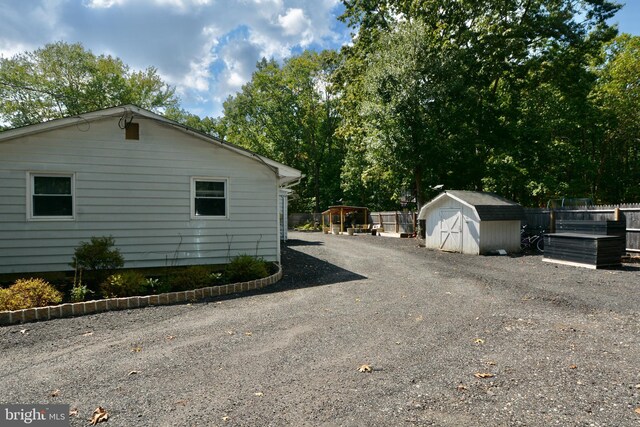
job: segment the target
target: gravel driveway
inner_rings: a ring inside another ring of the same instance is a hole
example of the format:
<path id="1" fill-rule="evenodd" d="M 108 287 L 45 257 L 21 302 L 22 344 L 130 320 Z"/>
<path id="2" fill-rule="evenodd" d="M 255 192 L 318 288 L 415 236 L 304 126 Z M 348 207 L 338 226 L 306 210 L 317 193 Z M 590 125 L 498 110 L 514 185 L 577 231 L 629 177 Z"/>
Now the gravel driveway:
<path id="1" fill-rule="evenodd" d="M 261 292 L 192 304 L 115 312 L 0 328 L 0 403 L 65 403 L 78 410 L 70 425 L 85 425 L 95 407 L 104 406 L 110 415 L 107 426 L 507 426 L 640 426 L 640 331 L 640 264 L 630 264 L 619 270 L 590 270 L 544 263 L 539 256 L 514 257 L 482 257 L 429 251 L 418 246 L 415 240 L 368 236 L 341 236 L 292 232 L 283 253 L 284 280 Z M 374 372 L 362 373 L 357 369 L 367 363 Z"/>

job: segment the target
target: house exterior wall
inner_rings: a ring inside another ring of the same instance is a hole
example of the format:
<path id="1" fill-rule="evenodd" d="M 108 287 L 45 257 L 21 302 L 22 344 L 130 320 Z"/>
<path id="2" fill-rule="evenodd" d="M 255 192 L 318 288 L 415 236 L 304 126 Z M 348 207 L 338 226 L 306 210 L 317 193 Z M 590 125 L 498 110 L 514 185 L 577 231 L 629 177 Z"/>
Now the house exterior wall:
<path id="1" fill-rule="evenodd" d="M 441 218 L 440 214 L 443 209 L 459 209 L 461 212 L 461 252 L 468 254 L 479 254 L 479 240 L 480 230 L 479 221 L 473 209 L 449 197 L 442 197 L 430 206 L 428 214 L 425 220 L 426 227 L 425 238 L 425 247 L 432 249 L 440 249 L 441 243 Z"/>
<path id="2" fill-rule="evenodd" d="M 510 221 L 480 221 L 480 242 L 479 249 L 482 254 L 500 249 L 504 249 L 508 252 L 516 252 L 520 250 L 520 235 L 521 221 L 517 220 Z"/>
<path id="3" fill-rule="evenodd" d="M 88 241 L 93 236 L 113 236 L 126 262 L 125 267 L 144 267 L 228 262 L 229 258 L 239 254 L 257 255 L 269 261 L 279 260 L 278 183 L 275 171 L 260 162 L 155 121 L 143 118 L 135 119 L 140 125 L 140 140 L 125 140 L 125 131 L 118 126 L 118 117 L 103 119 L 0 142 L 0 273 L 9 273 L 68 270 L 74 250 L 83 241 Z M 30 172 L 73 173 L 75 182 L 74 208 L 75 218 L 71 220 L 28 220 L 27 198 Z M 193 177 L 223 178 L 227 183 L 227 218 L 203 219 L 192 216 L 191 181 Z"/>

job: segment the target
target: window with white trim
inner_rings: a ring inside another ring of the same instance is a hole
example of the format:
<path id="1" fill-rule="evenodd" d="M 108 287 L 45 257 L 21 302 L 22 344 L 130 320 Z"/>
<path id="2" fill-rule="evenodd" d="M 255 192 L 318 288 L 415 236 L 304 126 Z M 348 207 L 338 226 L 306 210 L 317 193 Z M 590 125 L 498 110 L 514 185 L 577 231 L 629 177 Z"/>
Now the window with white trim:
<path id="1" fill-rule="evenodd" d="M 227 218 L 227 180 L 218 178 L 192 178 L 191 192 L 192 194 L 192 206 L 191 213 L 194 218 Z"/>
<path id="2" fill-rule="evenodd" d="M 74 219 L 74 174 L 67 174 L 29 173 L 29 219 Z"/>

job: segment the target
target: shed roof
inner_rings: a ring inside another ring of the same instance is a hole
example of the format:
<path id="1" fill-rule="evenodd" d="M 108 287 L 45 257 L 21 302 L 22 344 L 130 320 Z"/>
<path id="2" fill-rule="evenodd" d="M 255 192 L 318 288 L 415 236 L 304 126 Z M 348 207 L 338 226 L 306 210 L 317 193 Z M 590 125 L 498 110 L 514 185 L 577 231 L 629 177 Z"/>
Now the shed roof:
<path id="1" fill-rule="evenodd" d="M 119 117 L 128 120 L 138 117 L 153 120 L 165 126 L 171 127 L 193 136 L 250 158 L 268 167 L 276 172 L 280 186 L 295 185 L 303 176 L 299 170 L 285 165 L 223 140 L 204 133 L 145 109 L 132 105 L 124 105 L 86 113 L 12 129 L 0 132 L 0 143 L 21 137 L 70 126 L 75 126 L 108 117 Z"/>
<path id="2" fill-rule="evenodd" d="M 521 205 L 492 193 L 457 190 L 447 190 L 436 197 L 422 207 L 419 214 L 418 219 L 426 219 L 429 211 L 435 204 L 439 200 L 444 197 L 448 197 L 468 206 L 476 211 L 480 221 L 497 221 L 520 220 L 524 218 L 524 211 Z"/>

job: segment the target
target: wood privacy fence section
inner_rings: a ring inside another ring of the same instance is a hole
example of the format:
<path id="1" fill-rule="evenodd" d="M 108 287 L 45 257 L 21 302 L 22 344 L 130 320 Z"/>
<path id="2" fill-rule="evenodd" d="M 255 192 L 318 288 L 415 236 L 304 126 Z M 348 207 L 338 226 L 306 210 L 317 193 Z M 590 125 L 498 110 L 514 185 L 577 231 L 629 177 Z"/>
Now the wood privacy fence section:
<path id="1" fill-rule="evenodd" d="M 395 211 L 389 211 L 385 212 L 370 212 L 370 220 L 372 224 L 382 226 L 386 232 L 405 233 L 413 234 L 415 232 L 417 224 L 417 213 L 409 211 L 405 212 Z"/>
<path id="2" fill-rule="evenodd" d="M 622 215 L 620 216 L 626 220 L 626 251 L 633 256 L 640 256 L 640 203 L 634 204 L 604 205 L 593 206 L 581 209 L 554 209 L 556 220 L 590 220 L 594 221 L 601 220 L 614 220 L 614 209 L 619 208 Z M 549 230 L 550 226 L 550 214 L 551 210 L 542 208 L 525 208 L 525 222 L 529 228 L 536 229 Z"/>

